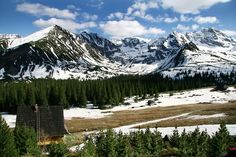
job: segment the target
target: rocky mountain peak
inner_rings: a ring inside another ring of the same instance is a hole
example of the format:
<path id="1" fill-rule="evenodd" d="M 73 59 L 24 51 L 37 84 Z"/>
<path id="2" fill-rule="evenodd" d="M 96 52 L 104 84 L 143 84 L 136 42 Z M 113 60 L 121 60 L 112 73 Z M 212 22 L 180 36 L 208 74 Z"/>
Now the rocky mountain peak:
<path id="1" fill-rule="evenodd" d="M 188 39 L 199 45 L 207 45 L 213 47 L 229 47 L 235 44 L 235 42 L 233 38 L 228 36 L 224 33 L 220 31 L 213 28 L 205 28 L 201 30 L 196 32 L 188 33 L 186 35 Z"/>
<path id="2" fill-rule="evenodd" d="M 5 35 L 0 38 L 0 70 L 4 71 L 4 76 L 0 74 L 0 78 L 10 77 L 13 78 L 43 78 L 47 77 L 60 78 L 84 78 L 89 79 L 98 77 L 103 78 L 121 74 L 146 74 L 150 72 L 161 72 L 167 75 L 172 75 L 186 71 L 202 72 L 212 70 L 222 71 L 222 68 L 216 68 L 224 66 L 229 71 L 235 66 L 236 56 L 234 52 L 236 43 L 233 39 L 220 31 L 213 28 L 204 29 L 199 31 L 185 34 L 176 32 L 172 32 L 166 37 L 151 40 L 134 37 L 129 37 L 117 40 L 114 42 L 101 36 L 96 33 L 82 32 L 76 35 L 57 25 L 54 25 L 24 37 L 10 38 L 14 35 Z"/>
<path id="3" fill-rule="evenodd" d="M 128 37 L 130 38 L 125 38 L 120 41 L 122 41 L 122 45 L 128 47 L 126 46 L 133 47 L 134 47 L 140 44 L 142 44 L 146 43 L 146 42 L 134 37 Z"/>
<path id="4" fill-rule="evenodd" d="M 92 46 L 94 49 L 99 50 L 102 55 L 107 57 L 111 59 L 111 54 L 112 56 L 115 52 L 119 52 L 120 50 L 117 45 L 114 44 L 114 43 L 107 39 L 100 36 L 96 33 L 90 33 L 83 31 L 85 32 L 80 33 L 78 36 L 78 38 L 84 41 L 88 44 Z"/>

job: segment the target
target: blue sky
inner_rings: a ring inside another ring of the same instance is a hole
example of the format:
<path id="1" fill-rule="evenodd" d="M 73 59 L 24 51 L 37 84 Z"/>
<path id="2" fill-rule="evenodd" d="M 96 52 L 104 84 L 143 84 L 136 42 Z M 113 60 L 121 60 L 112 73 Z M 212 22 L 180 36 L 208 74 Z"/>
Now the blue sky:
<path id="1" fill-rule="evenodd" d="M 222 30 L 227 34 L 236 37 L 236 24 L 234 16 L 236 15 L 236 0 L 0 0 L 0 6 L 1 14 L 0 19 L 1 23 L 0 30 L 0 34 L 15 33 L 24 36 L 46 27 L 56 24 L 73 32 L 78 33 L 85 30 L 98 33 L 109 38 L 120 38 L 128 36 L 155 38 L 160 36 L 164 36 L 173 31 L 185 32 L 194 31 L 207 27 L 213 27 Z"/>

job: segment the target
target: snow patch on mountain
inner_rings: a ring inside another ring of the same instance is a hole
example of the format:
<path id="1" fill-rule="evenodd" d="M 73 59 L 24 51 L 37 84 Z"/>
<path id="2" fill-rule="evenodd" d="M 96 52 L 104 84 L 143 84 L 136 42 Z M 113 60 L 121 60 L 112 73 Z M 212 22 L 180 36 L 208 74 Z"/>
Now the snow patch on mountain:
<path id="1" fill-rule="evenodd" d="M 34 33 L 30 35 L 25 37 L 13 39 L 12 42 L 11 40 L 8 46 L 8 48 L 13 48 L 23 44 L 35 41 L 37 41 L 47 36 L 48 34 L 55 26 L 50 26 L 52 27 L 49 27 Z"/>
<path id="2" fill-rule="evenodd" d="M 94 33 L 83 32 L 77 35 L 71 33 L 58 26 L 53 26 L 37 32 L 25 37 L 13 39 L 2 40 L 0 43 L 0 50 L 3 51 L 2 56 L 5 57 L 3 61 L 7 60 L 7 54 L 16 57 L 13 64 L 14 69 L 9 69 L 9 67 L 0 67 L 5 70 L 1 77 L 3 79 L 3 75 L 15 78 L 33 78 L 50 77 L 58 79 L 77 78 L 85 79 L 104 78 L 115 76 L 122 74 L 145 74 L 159 72 L 165 75 L 173 77 L 205 72 L 229 73 L 236 68 L 236 41 L 232 38 L 219 31 L 212 28 L 207 29 L 203 29 L 199 31 L 185 34 L 176 32 L 172 32 L 168 36 L 150 40 L 137 37 L 133 37 L 116 40 L 111 41 Z M 15 53 L 20 56 L 14 56 L 11 52 Z"/>

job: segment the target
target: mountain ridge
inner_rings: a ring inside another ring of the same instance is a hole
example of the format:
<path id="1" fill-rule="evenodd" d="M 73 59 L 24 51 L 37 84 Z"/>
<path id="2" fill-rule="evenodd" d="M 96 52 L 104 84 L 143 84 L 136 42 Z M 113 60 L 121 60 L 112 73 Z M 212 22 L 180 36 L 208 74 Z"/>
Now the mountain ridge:
<path id="1" fill-rule="evenodd" d="M 0 40 L 0 79 L 8 78 L 21 79 L 45 78 L 66 79 L 70 78 L 87 79 L 96 79 L 116 76 L 122 74 L 141 74 L 139 75 L 158 72 L 168 76 L 174 77 L 187 71 L 192 71 L 192 73 L 211 72 L 229 72 L 235 69 L 236 55 L 235 49 L 236 45 L 236 41 L 232 38 L 226 35 L 220 31 L 212 28 L 204 29 L 189 33 L 185 33 L 171 32 L 168 36 L 152 40 L 147 40 L 133 37 L 129 37 L 122 39 L 118 42 L 114 42 L 95 33 L 82 32 L 79 34 L 75 34 L 68 31 L 59 26 L 54 25 L 25 37 L 13 36 L 13 38 L 5 39 L 3 34 Z"/>

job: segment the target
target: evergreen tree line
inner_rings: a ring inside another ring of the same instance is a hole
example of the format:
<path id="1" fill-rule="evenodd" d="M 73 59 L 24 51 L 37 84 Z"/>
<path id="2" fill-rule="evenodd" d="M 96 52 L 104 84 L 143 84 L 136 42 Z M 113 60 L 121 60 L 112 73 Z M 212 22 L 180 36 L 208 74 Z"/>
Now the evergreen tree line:
<path id="1" fill-rule="evenodd" d="M 115 106 L 123 102 L 124 98 L 136 95 L 144 98 L 148 94 L 152 96 L 157 96 L 161 92 L 191 89 L 214 85 L 217 81 L 219 77 L 213 73 L 205 73 L 201 74 L 197 74 L 194 76 L 187 76 L 180 79 L 173 79 L 156 74 L 141 76 L 136 75 L 134 76 L 122 76 L 101 80 L 94 80 L 80 81 L 75 79 L 65 80 L 41 79 L 37 80 L 25 81 L 0 82 L 0 112 L 5 112 L 16 113 L 17 106 L 24 105 L 61 105 L 65 108 L 74 107 L 84 107 L 88 101 L 101 109 L 109 105 Z M 220 78 L 227 84 L 235 84 L 235 73 L 231 73 L 227 75 L 221 74 Z"/>
<path id="2" fill-rule="evenodd" d="M 221 124 L 219 131 L 215 134 L 212 137 L 208 135 L 206 131 L 200 132 L 198 127 L 192 132 L 186 133 L 185 130 L 179 135 L 177 128 L 173 131 L 173 135 L 169 137 L 162 138 L 161 133 L 156 130 L 152 133 L 148 128 L 144 131 L 131 132 L 130 134 L 116 133 L 112 130 L 108 130 L 107 132 L 102 132 L 94 137 L 89 137 L 86 142 L 84 147 L 80 150 L 78 150 L 78 156 L 85 157 L 91 156 L 92 157 L 157 157 L 218 157 L 222 157 L 229 153 L 236 153 L 234 152 L 230 152 L 229 148 L 235 148 L 236 144 L 235 138 L 231 137 L 225 125 Z"/>

